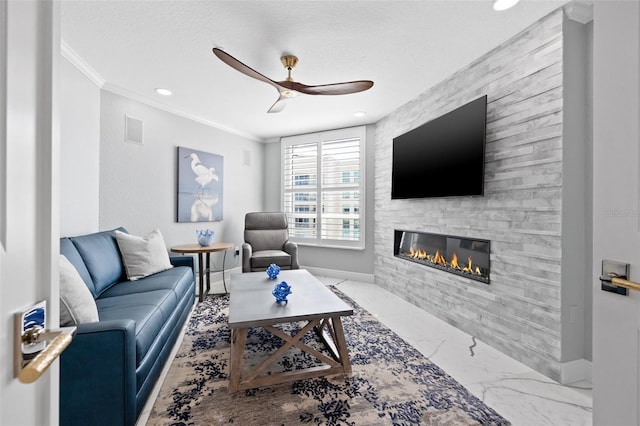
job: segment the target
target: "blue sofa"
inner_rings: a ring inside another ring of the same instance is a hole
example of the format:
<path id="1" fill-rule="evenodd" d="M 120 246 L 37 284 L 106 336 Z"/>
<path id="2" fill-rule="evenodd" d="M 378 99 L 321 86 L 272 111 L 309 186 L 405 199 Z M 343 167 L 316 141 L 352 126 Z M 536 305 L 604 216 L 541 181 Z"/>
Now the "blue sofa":
<path id="1" fill-rule="evenodd" d="M 194 262 L 191 256 L 170 257 L 173 268 L 135 281 L 128 281 L 114 234 L 115 229 L 76 237 L 60 238 L 60 251 L 76 268 L 96 301 L 99 317 L 99 322 L 79 324 L 72 342 L 60 357 L 60 425 L 134 425 L 146 402 L 190 313 L 195 300 Z M 125 233 L 125 228 L 117 228 Z"/>

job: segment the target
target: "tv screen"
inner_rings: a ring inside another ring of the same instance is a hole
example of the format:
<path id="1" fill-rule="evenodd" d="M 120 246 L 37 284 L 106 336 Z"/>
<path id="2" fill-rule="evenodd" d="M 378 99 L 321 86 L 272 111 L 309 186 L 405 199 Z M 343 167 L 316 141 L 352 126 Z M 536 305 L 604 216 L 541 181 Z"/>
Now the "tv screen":
<path id="1" fill-rule="evenodd" d="M 392 180 L 392 199 L 468 196 L 484 196 L 484 165 L 487 95 L 475 100 L 393 139 Z"/>

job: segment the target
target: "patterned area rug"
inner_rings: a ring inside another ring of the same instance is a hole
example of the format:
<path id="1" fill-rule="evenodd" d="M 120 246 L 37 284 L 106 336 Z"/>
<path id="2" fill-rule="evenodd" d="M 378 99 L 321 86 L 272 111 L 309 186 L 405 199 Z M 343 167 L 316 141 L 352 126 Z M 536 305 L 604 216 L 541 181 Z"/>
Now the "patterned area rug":
<path id="1" fill-rule="evenodd" d="M 353 370 L 351 377 L 337 376 L 305 380 L 229 394 L 227 390 L 230 346 L 230 331 L 226 324 L 228 312 L 228 295 L 210 295 L 195 308 L 182 344 L 166 378 L 151 413 L 147 425 L 332 425 L 507 425 L 511 424 L 486 405 L 406 342 L 333 286 L 329 287 L 340 297 L 354 307 L 354 315 L 342 318 Z M 244 363 L 256 365 L 280 344 L 280 339 L 257 327 L 250 329 Z M 314 364 L 314 358 L 293 347 L 276 367 L 283 371 Z M 304 324 L 293 323 L 285 328 L 290 334 L 301 328 Z M 305 338 L 307 343 L 314 344 L 315 334 L 310 332 Z"/>

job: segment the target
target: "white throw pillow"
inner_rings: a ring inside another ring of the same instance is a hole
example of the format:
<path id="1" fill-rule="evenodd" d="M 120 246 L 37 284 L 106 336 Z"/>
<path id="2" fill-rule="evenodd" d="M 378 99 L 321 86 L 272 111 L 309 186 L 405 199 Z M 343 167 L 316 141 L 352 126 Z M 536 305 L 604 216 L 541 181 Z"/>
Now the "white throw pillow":
<path id="1" fill-rule="evenodd" d="M 172 268 L 164 240 L 159 230 L 156 229 L 144 237 L 131 235 L 117 230 L 115 232 L 115 237 L 121 253 L 123 262 L 128 279 L 132 281 Z"/>
<path id="2" fill-rule="evenodd" d="M 79 324 L 99 321 L 98 313 L 95 301 L 90 291 L 84 282 L 77 270 L 65 256 L 60 253 L 59 258 L 60 290 L 60 326 L 71 326 Z"/>

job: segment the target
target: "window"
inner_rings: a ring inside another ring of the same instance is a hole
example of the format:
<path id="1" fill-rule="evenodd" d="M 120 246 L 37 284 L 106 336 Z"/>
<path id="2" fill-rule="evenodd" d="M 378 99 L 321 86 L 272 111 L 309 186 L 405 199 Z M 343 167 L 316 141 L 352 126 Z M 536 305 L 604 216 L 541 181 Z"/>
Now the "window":
<path id="1" fill-rule="evenodd" d="M 309 175 L 298 175 L 300 176 L 295 176 L 294 186 L 312 185 L 316 185 L 314 181 L 313 184 Z"/>
<path id="2" fill-rule="evenodd" d="M 364 249 L 364 214 L 365 126 L 312 134 L 288 137 L 282 139 L 283 200 L 282 205 L 289 218 L 289 232 L 291 240 L 304 244 Z"/>

